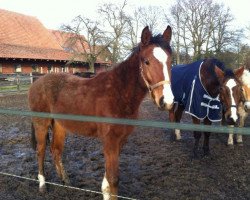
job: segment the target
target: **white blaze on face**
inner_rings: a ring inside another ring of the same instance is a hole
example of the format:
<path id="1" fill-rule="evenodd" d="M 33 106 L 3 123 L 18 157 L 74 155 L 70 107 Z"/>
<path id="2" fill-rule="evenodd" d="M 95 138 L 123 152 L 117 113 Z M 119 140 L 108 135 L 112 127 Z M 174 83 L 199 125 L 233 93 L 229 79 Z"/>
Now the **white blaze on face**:
<path id="1" fill-rule="evenodd" d="M 155 47 L 153 51 L 153 54 L 155 58 L 159 60 L 163 65 L 163 68 L 164 80 L 169 81 L 170 81 L 169 75 L 168 72 L 168 68 L 166 64 L 168 56 L 167 55 L 160 47 Z M 174 97 L 171 88 L 170 83 L 168 84 L 165 83 L 163 86 L 163 90 L 164 102 L 168 104 L 172 104 L 173 102 Z"/>
<path id="2" fill-rule="evenodd" d="M 247 95 L 249 95 L 250 91 L 250 70 L 249 72 L 246 68 L 243 73 L 242 78 L 243 85 L 247 86 L 245 88 L 245 90 L 247 90 Z M 245 96 L 246 100 L 246 103 L 245 101 L 244 105 L 246 109 L 250 109 L 250 101 L 249 96 Z"/>
<path id="3" fill-rule="evenodd" d="M 232 88 L 236 86 L 236 84 L 235 80 L 231 79 L 227 82 L 226 86 L 229 88 L 229 89 L 232 102 L 232 105 L 236 105 L 233 95 L 233 93 Z M 238 118 L 237 115 L 237 111 L 236 107 L 231 107 L 231 117 L 234 121 L 235 122 L 236 122 Z"/>

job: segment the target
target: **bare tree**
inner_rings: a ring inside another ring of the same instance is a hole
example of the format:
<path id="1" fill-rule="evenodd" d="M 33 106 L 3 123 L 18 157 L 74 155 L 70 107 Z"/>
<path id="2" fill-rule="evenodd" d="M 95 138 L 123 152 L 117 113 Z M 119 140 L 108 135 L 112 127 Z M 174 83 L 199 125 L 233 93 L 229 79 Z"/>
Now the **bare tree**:
<path id="1" fill-rule="evenodd" d="M 138 10 L 140 17 L 140 22 L 143 27 L 148 26 L 149 26 L 150 30 L 154 31 L 155 32 L 159 30 L 159 28 L 161 28 L 164 16 L 164 9 L 158 6 L 149 6 L 147 7 L 139 7 Z"/>
<path id="2" fill-rule="evenodd" d="M 181 13 L 184 13 L 184 9 L 181 4 L 181 0 L 177 0 L 175 5 L 173 5 L 170 9 L 170 14 L 165 14 L 166 21 L 169 23 L 173 22 L 172 23 L 171 25 L 174 33 L 173 35 L 175 52 L 176 62 L 175 64 L 179 64 L 180 63 L 181 45 L 181 38 L 184 39 L 184 43 L 185 41 L 185 35 L 186 31 L 185 30 L 185 26 L 183 26 L 183 24 L 185 20 L 184 15 Z"/>
<path id="3" fill-rule="evenodd" d="M 141 16 L 138 8 L 135 8 L 131 16 L 128 17 L 128 27 L 127 31 L 126 36 L 131 43 L 124 47 L 128 50 L 130 50 L 136 46 L 138 42 L 138 31 L 140 27 L 140 22 Z"/>
<path id="4" fill-rule="evenodd" d="M 124 45 L 125 51 L 130 52 L 138 43 L 140 35 L 138 35 L 138 32 L 146 26 L 149 26 L 152 31 L 153 29 L 153 32 L 157 33 L 160 28 L 161 28 L 164 15 L 164 10 L 160 7 L 156 6 L 142 7 L 138 7 L 132 6 L 130 10 L 129 14 L 127 14 L 128 20 L 126 26 L 128 28 L 124 29 L 126 30 L 125 34 L 126 42 Z"/>
<path id="5" fill-rule="evenodd" d="M 98 10 L 98 13 L 102 16 L 103 22 L 104 27 L 105 26 L 106 30 L 111 30 L 105 34 L 109 35 L 110 41 L 112 41 L 110 45 L 111 47 L 112 54 L 112 58 L 111 59 L 113 63 L 117 63 L 122 58 L 123 54 L 124 40 L 127 30 L 129 18 L 125 11 L 125 9 L 127 5 L 127 1 L 125 0 L 124 1 L 121 5 L 119 4 L 114 4 L 110 3 L 101 5 Z"/>
<path id="6" fill-rule="evenodd" d="M 104 32 L 99 28 L 99 22 L 97 21 L 93 21 L 88 18 L 81 16 L 77 16 L 72 22 L 70 25 L 64 25 L 60 28 L 63 30 L 72 33 L 69 38 L 68 36 L 66 43 L 67 42 L 68 43 L 67 48 L 70 48 L 72 52 L 73 50 L 74 56 L 70 62 L 74 62 L 75 59 L 78 59 L 86 61 L 89 65 L 89 70 L 93 73 L 95 69 L 94 66 L 96 62 L 98 57 L 104 53 L 107 49 L 109 47 L 110 43 L 105 36 Z"/>
<path id="7" fill-rule="evenodd" d="M 225 9 L 223 4 L 218 4 L 213 2 L 213 0 L 177 0 L 175 4 L 170 7 L 170 11 L 171 15 L 167 16 L 166 15 L 166 19 L 174 24 L 174 33 L 176 50 L 177 62 L 178 64 L 180 60 L 180 52 L 186 52 L 186 54 L 192 54 L 193 60 L 195 60 L 205 56 L 213 55 L 221 51 L 230 45 L 230 42 L 234 42 L 237 40 L 239 31 L 234 29 L 234 31 L 230 30 L 230 24 L 232 23 L 233 19 L 229 9 Z M 192 52 L 190 51 L 192 47 Z"/>

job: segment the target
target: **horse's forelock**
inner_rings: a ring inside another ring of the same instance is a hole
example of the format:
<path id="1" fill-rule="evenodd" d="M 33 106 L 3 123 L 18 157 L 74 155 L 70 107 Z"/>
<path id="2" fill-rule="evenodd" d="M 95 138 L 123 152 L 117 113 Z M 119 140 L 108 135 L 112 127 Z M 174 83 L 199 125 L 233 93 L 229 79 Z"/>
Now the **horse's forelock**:
<path id="1" fill-rule="evenodd" d="M 235 76 L 233 71 L 230 69 L 226 69 L 225 72 L 225 77 L 226 77 L 230 78 Z"/>
<path id="2" fill-rule="evenodd" d="M 172 50 L 169 43 L 164 39 L 162 34 L 157 34 L 159 35 L 153 36 L 150 38 L 150 43 L 148 44 L 155 44 L 160 47 L 167 50 L 170 54 L 172 54 Z M 140 42 L 137 46 L 132 49 L 132 53 L 136 53 L 140 50 L 140 46 L 141 44 Z"/>
<path id="3" fill-rule="evenodd" d="M 167 42 L 164 38 L 162 34 L 158 34 L 158 35 L 151 37 L 151 43 L 154 44 L 155 44 L 161 47 L 161 48 L 166 49 L 171 55 L 172 51 L 172 50 L 170 46 L 169 42 Z"/>
<path id="4" fill-rule="evenodd" d="M 214 58 L 212 61 L 213 61 L 213 63 L 223 71 L 225 71 L 225 67 L 224 63 L 219 60 Z"/>

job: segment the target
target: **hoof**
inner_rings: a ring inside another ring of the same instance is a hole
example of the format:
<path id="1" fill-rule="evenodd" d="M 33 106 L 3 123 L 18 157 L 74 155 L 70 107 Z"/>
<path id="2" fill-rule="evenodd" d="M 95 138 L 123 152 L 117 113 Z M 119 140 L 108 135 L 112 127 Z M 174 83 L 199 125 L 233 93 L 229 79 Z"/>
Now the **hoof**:
<path id="1" fill-rule="evenodd" d="M 182 140 L 182 138 L 177 138 L 175 134 L 173 132 L 170 136 L 170 141 L 173 142 L 181 142 Z"/>
<path id="2" fill-rule="evenodd" d="M 70 185 L 70 183 L 69 179 L 65 179 L 64 181 L 63 179 L 63 184 L 66 185 Z"/>
<path id="3" fill-rule="evenodd" d="M 45 193 L 47 190 L 46 186 L 45 185 L 41 187 L 39 187 L 39 192 L 41 193 Z"/>
<path id="4" fill-rule="evenodd" d="M 243 142 L 239 142 L 238 141 L 237 146 L 243 147 Z"/>
<path id="5" fill-rule="evenodd" d="M 211 151 L 204 151 L 203 153 L 203 157 L 209 157 L 211 155 L 210 152 Z"/>
<path id="6" fill-rule="evenodd" d="M 234 149 L 234 145 L 232 144 L 227 144 L 228 148 L 230 149 Z"/>
<path id="7" fill-rule="evenodd" d="M 200 154 L 199 156 L 198 150 L 194 150 L 192 155 L 191 158 L 192 160 L 196 160 L 200 159 Z"/>

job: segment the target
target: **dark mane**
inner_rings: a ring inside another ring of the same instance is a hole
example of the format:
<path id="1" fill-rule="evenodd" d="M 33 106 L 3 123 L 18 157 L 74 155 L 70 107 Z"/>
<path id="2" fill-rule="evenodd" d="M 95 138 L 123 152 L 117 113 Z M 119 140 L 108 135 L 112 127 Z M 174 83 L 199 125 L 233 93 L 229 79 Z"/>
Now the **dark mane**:
<path id="1" fill-rule="evenodd" d="M 213 64 L 219 68 L 223 71 L 224 71 L 225 75 L 225 78 L 235 78 L 235 74 L 234 74 L 233 70 L 225 67 L 224 63 L 219 60 L 215 58 L 212 58 L 212 60 Z"/>
<path id="2" fill-rule="evenodd" d="M 205 58 L 203 62 L 206 67 L 207 65 L 206 70 L 214 77 L 216 77 L 215 70 L 214 71 L 215 67 L 216 66 L 222 70 L 223 71 L 227 73 L 230 73 L 225 71 L 230 71 L 228 68 L 227 70 L 224 64 L 224 63 L 219 60 L 215 58 L 207 58 L 206 60 Z"/>
<path id="3" fill-rule="evenodd" d="M 225 72 L 225 78 L 234 78 L 235 77 L 234 72 L 230 69 L 226 69 Z"/>
<path id="4" fill-rule="evenodd" d="M 224 63 L 219 60 L 215 58 L 213 58 L 212 61 L 214 64 L 215 65 L 221 69 L 221 70 L 225 71 L 225 67 Z"/>

